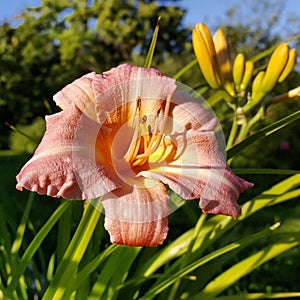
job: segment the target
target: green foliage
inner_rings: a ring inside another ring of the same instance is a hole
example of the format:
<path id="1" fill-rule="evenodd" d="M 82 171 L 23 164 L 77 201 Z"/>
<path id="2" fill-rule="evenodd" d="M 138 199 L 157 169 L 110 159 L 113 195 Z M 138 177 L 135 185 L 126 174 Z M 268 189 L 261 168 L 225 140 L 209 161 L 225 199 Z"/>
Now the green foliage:
<path id="1" fill-rule="evenodd" d="M 10 136 L 10 149 L 14 151 L 20 152 L 33 153 L 41 139 L 45 131 L 45 120 L 40 117 L 38 117 L 33 121 L 31 125 L 23 125 L 17 126 Z"/>
<path id="2" fill-rule="evenodd" d="M 229 217 L 217 216 L 206 218 L 204 214 L 191 229 L 185 230 L 163 247 L 148 249 L 112 245 L 107 246 L 106 235 L 99 239 L 98 229 L 103 230 L 103 221 L 98 210 L 93 205 L 87 204 L 71 242 L 67 245 L 63 259 L 56 262 L 54 277 L 48 276 L 50 284 L 42 299 L 59 299 L 63 296 L 68 299 L 75 294 L 98 299 L 102 297 L 109 299 L 165 299 L 172 294 L 171 300 L 186 297 L 190 299 L 197 299 L 204 294 L 206 299 L 211 299 L 239 281 L 243 277 L 262 264 L 299 245 L 299 228 L 297 219 L 291 219 L 291 223 L 281 227 L 279 221 L 289 220 L 290 211 L 294 204 L 288 207 L 287 203 L 300 197 L 299 174 L 287 178 L 243 204 L 243 215 L 236 221 Z M 36 199 L 30 194 L 18 225 L 13 230 L 13 235 L 8 235 L 10 224 L 9 218 L 1 208 L 1 262 L 7 264 L 1 266 L 1 279 L 0 288 L 5 296 L 15 299 L 26 298 L 34 292 L 31 288 L 31 278 L 28 266 L 34 270 L 37 292 L 42 293 L 43 285 L 43 274 L 51 274 L 53 266 L 52 257 L 56 257 L 57 251 L 65 241 L 58 238 L 51 256 L 44 257 L 45 268 L 42 274 L 37 258 L 39 251 L 49 251 L 44 241 L 56 232 L 55 225 L 78 205 L 70 201 L 63 202 L 49 217 L 45 215 L 44 224 L 38 229 L 35 219 L 31 219 Z M 278 211 L 278 205 L 284 209 L 275 222 L 273 213 L 266 214 L 267 210 L 273 208 Z M 72 227 L 61 228 L 65 237 L 71 234 Z M 290 294 L 280 293 L 281 298 L 300 295 L 290 290 Z M 34 238 L 28 237 L 28 231 L 37 230 Z M 267 297 L 273 294 L 256 294 L 257 299 L 263 295 Z M 177 224 L 176 218 L 171 220 L 171 227 Z M 185 214 L 182 208 L 176 213 Z M 293 262 L 299 264 L 298 259 Z M 297 218 L 296 212 L 293 218 Z"/>
<path id="3" fill-rule="evenodd" d="M 161 26 L 162 36 L 158 39 L 153 66 L 161 63 L 173 55 L 179 55 L 184 51 L 190 32 L 182 26 L 183 10 L 174 6 L 161 6 L 155 1 L 130 1 L 120 0 L 108 1 L 98 0 L 90 3 L 85 0 L 59 1 L 43 0 L 41 7 L 29 8 L 21 15 L 21 24 L 15 28 L 6 23 L 0 25 L 0 62 L 1 66 L 0 105 L 0 148 L 4 149 L 8 148 L 8 127 L 4 125 L 5 121 L 15 126 L 16 124 L 25 125 L 30 123 L 38 116 L 43 116 L 49 112 L 49 107 L 45 107 L 45 100 L 50 102 L 50 112 L 59 110 L 51 100 L 54 93 L 73 80 L 88 72 L 94 71 L 101 73 L 123 62 L 133 62 L 145 57 L 147 52 L 158 17 L 162 16 Z M 177 64 L 175 72 L 181 68 Z"/>
<path id="4" fill-rule="evenodd" d="M 101 72 L 125 60 L 144 63 L 158 14 L 163 17 L 152 63 L 161 66 L 161 70 L 192 83 L 200 90 L 211 95 L 211 100 L 228 137 L 230 131 L 236 133 L 231 126 L 236 115 L 236 107 L 232 107 L 221 101 L 224 95 L 210 90 L 202 81 L 201 75 L 190 55 L 182 57 L 182 53 L 190 53 L 191 47 L 187 42 L 186 30 L 181 28 L 182 10 L 172 7 L 162 7 L 153 1 L 94 1 L 92 6 L 83 0 L 65 1 L 44 0 L 42 6 L 24 13 L 22 24 L 15 29 L 4 23 L 0 29 L 1 91 L 0 97 L 1 119 L 18 125 L 11 136 L 10 145 L 12 150 L 0 153 L 0 178 L 2 183 L 0 193 L 0 298 L 7 299 L 100 299 L 218 299 L 222 300 L 300 298 L 298 282 L 300 230 L 299 221 L 300 176 L 297 167 L 299 163 L 297 139 L 299 116 L 299 103 L 297 99 L 283 103 L 269 106 L 264 115 L 264 120 L 256 120 L 255 126 L 245 127 L 244 134 L 240 140 L 236 134 L 228 148 L 228 156 L 233 167 L 251 167 L 256 169 L 236 169 L 255 183 L 255 188 L 241 197 L 243 214 L 236 220 L 222 215 L 208 216 L 201 214 L 197 204 L 191 201 L 182 206 L 170 216 L 170 234 L 165 244 L 155 248 L 139 248 L 111 245 L 103 226 L 103 215 L 89 203 L 55 200 L 25 192 L 21 193 L 14 190 L 14 177 L 19 167 L 28 159 L 28 155 L 19 155 L 19 151 L 32 152 L 35 146 L 26 136 L 38 141 L 43 131 L 44 120 L 35 116 L 57 109 L 44 105 L 54 92 L 73 79 L 86 72 L 94 70 Z M 296 72 L 290 76 L 290 80 L 276 86 L 273 94 L 285 92 L 294 86 L 300 75 Z M 278 149 L 283 137 L 294 149 L 285 149 L 285 157 Z M 250 122 L 260 111 L 261 106 L 248 115 Z M 9 140 L 2 136 L 1 141 L 3 148 Z M 232 32 L 238 35 L 240 28 L 231 27 Z M 179 196 L 170 193 L 171 198 L 175 203 Z M 240 42 L 250 49 L 246 38 Z M 31 119 L 32 126 L 24 126 Z M 187 66 L 179 72 L 181 64 Z"/>

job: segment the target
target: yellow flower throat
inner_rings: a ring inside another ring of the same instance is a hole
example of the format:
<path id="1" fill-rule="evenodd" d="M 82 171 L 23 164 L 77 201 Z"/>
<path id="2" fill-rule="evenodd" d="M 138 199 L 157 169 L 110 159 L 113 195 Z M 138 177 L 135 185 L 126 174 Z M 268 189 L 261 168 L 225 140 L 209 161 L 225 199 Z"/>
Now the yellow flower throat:
<path id="1" fill-rule="evenodd" d="M 136 100 L 134 114 L 130 127 L 133 131 L 132 135 L 131 142 L 125 155 L 124 159 L 133 167 L 144 165 L 147 161 L 150 155 L 154 153 L 158 148 L 162 141 L 164 136 L 164 132 L 170 108 L 171 101 L 170 100 L 170 96 L 168 96 L 163 114 L 161 106 L 158 107 L 155 112 L 154 120 L 151 125 L 147 120 L 147 115 L 141 114 L 141 99 L 139 96 Z"/>

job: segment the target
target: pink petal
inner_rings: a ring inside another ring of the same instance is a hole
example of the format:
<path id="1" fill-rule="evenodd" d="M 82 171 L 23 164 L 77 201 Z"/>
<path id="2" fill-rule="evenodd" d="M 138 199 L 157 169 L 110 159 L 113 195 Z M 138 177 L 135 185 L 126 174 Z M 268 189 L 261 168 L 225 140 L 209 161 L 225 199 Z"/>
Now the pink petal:
<path id="1" fill-rule="evenodd" d="M 172 99 L 173 107 L 171 114 L 172 121 L 172 125 L 174 128 L 171 132 L 182 132 L 183 130 L 194 129 L 198 129 L 202 131 L 209 131 L 214 130 L 218 122 L 218 121 L 214 114 L 208 106 L 208 104 L 201 97 L 198 102 L 185 90 L 177 90 Z M 177 129 L 179 125 L 182 129 Z M 201 106 L 200 103 L 198 103 L 202 100 Z M 179 85 L 180 88 L 183 85 Z"/>
<path id="2" fill-rule="evenodd" d="M 160 183 L 156 182 L 155 184 L 147 188 L 143 187 L 126 185 L 105 195 L 101 201 L 105 211 L 105 228 L 109 231 L 110 237 L 112 243 L 121 244 L 131 246 L 147 246 L 152 247 L 163 243 L 167 235 L 168 229 L 168 223 L 169 205 L 168 207 L 169 198 L 164 186 Z"/>
<path id="3" fill-rule="evenodd" d="M 173 135 L 171 139 L 176 147 L 175 160 L 164 160 L 152 161 L 149 171 L 145 171 L 139 172 L 142 176 L 162 181 L 163 183 L 168 184 L 171 189 L 185 199 L 194 199 L 200 197 L 200 206 L 204 211 L 208 213 L 229 215 L 235 218 L 240 214 L 240 208 L 237 203 L 237 199 L 241 193 L 253 185 L 238 177 L 227 167 L 223 156 L 219 149 L 215 134 L 211 131 L 203 132 L 191 129 L 182 134 Z"/>
<path id="4" fill-rule="evenodd" d="M 72 103 L 66 109 L 59 113 L 46 117 L 47 127 L 45 134 L 33 157 L 29 160 L 16 177 L 18 182 L 17 188 L 21 190 L 24 188 L 41 194 L 45 194 L 54 197 L 63 197 L 66 199 L 86 199 L 98 197 L 120 186 L 122 184 L 113 171 L 106 166 L 95 162 L 95 143 L 99 129 L 99 125 L 85 116 Z"/>
<path id="5" fill-rule="evenodd" d="M 92 72 L 76 80 L 69 84 L 60 91 L 55 94 L 53 98 L 57 105 L 64 109 L 72 103 L 76 105 L 79 110 L 87 115 L 91 119 L 97 122 L 98 121 L 96 113 L 94 92 L 92 86 L 92 81 L 102 76 Z"/>
<path id="6" fill-rule="evenodd" d="M 143 68 L 132 66 L 127 64 L 123 64 L 103 74 L 103 77 L 99 77 L 95 80 L 93 82 L 94 93 L 96 98 L 96 109 L 100 123 L 107 121 L 123 123 L 127 122 L 133 112 L 132 108 L 129 104 L 136 104 L 137 98 L 141 98 L 141 111 L 145 111 L 148 113 L 156 114 L 158 108 L 164 106 L 165 100 L 170 96 L 172 96 L 176 89 L 176 84 L 174 79 L 165 76 L 157 70 L 150 68 Z M 146 99 L 152 101 L 142 101 Z"/>

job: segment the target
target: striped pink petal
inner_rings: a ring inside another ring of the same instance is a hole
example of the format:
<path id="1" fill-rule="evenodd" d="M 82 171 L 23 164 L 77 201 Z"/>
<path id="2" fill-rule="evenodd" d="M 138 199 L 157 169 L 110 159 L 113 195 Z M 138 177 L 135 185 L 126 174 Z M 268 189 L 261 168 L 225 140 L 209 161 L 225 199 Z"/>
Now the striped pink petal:
<path id="1" fill-rule="evenodd" d="M 63 197 L 67 199 L 93 199 L 103 195 L 102 202 L 105 212 L 105 227 L 109 232 L 113 243 L 135 246 L 155 246 L 163 243 L 168 231 L 169 197 L 164 186 L 166 184 L 184 199 L 200 198 L 200 206 L 204 212 L 229 215 L 235 218 L 240 214 L 240 208 L 237 203 L 238 195 L 253 185 L 236 176 L 227 166 L 224 157 L 220 150 L 215 131 L 218 121 L 206 107 L 199 104 L 185 91 L 179 91 L 174 79 L 165 76 L 155 69 L 137 67 L 124 64 L 101 75 L 90 73 L 72 82 L 54 96 L 54 102 L 64 110 L 62 112 L 46 117 L 47 127 L 45 135 L 33 156 L 17 175 L 17 189 L 24 188 L 54 197 Z"/>
<path id="2" fill-rule="evenodd" d="M 92 82 L 98 78 L 102 78 L 102 76 L 93 72 L 88 74 L 87 74 L 69 84 L 60 91 L 55 94 L 53 98 L 57 105 L 63 109 L 64 109 L 73 104 L 82 112 L 86 114 L 89 118 L 97 122 L 98 120 L 96 115 L 96 111 L 95 106 L 96 106 L 93 87 Z"/>
<path id="3" fill-rule="evenodd" d="M 126 185 L 107 194 L 103 197 L 102 202 L 105 212 L 105 228 L 109 231 L 111 242 L 131 246 L 148 246 L 152 247 L 163 243 L 167 235 L 168 231 L 169 197 L 164 187 L 161 183 L 157 182 L 149 188 Z"/>
<path id="4" fill-rule="evenodd" d="M 174 79 L 167 77 L 154 68 L 143 68 L 132 66 L 127 64 L 123 64 L 103 74 L 103 77 L 100 77 L 93 81 L 93 85 L 96 102 L 96 109 L 98 118 L 100 122 L 123 123 L 128 122 L 128 120 L 132 118 L 132 104 L 135 105 L 137 99 L 141 99 L 141 110 L 147 113 L 156 114 L 156 112 L 159 107 L 163 107 L 168 96 L 172 96 L 176 89 L 176 83 Z"/>
<path id="5" fill-rule="evenodd" d="M 73 105 L 69 105 L 66 109 L 59 113 L 46 117 L 46 123 L 47 125 L 45 134 L 33 157 L 28 161 L 17 176 L 17 188 L 21 190 L 24 188 L 41 194 L 45 194 L 54 197 L 62 197 L 66 199 L 86 199 L 98 197 L 120 186 L 121 182 L 115 174 L 112 169 L 102 164 L 95 162 L 95 136 L 97 137 L 99 127 L 97 123 L 91 120 L 84 115 Z"/>
<path id="6" fill-rule="evenodd" d="M 205 132 L 191 129 L 184 133 L 171 136 L 170 138 L 176 150 L 172 155 L 172 160 L 168 157 L 165 159 L 152 160 L 149 170 L 140 172 L 143 177 L 159 180 L 166 184 L 184 199 L 191 199 L 200 198 L 200 206 L 204 211 L 208 213 L 229 215 L 235 218 L 240 214 L 240 208 L 237 203 L 237 199 L 241 193 L 252 186 L 252 184 L 238 177 L 227 167 L 223 156 L 219 149 L 217 141 L 214 132 L 210 131 Z"/>

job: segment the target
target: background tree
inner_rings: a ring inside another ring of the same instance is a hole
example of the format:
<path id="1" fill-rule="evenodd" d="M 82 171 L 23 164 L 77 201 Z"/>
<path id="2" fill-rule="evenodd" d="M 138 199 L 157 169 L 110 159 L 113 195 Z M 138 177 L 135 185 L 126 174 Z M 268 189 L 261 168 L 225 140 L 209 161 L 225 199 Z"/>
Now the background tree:
<path id="1" fill-rule="evenodd" d="M 172 4 L 167 6 L 161 5 L 155 1 L 131 1 L 121 0 L 105 1 L 101 0 L 89 1 L 85 0 L 59 1 L 43 0 L 41 7 L 29 8 L 20 16 L 21 23 L 16 29 L 7 23 L 0 25 L 0 46 L 1 81 L 0 92 L 0 148 L 8 148 L 8 128 L 4 123 L 17 124 L 28 124 L 38 116 L 43 116 L 49 112 L 57 110 L 51 100 L 54 93 L 76 78 L 88 72 L 95 71 L 100 73 L 113 67 L 123 62 L 143 63 L 158 16 L 162 16 L 161 27 L 162 35 L 157 44 L 154 66 L 174 55 L 180 55 L 185 49 L 185 45 L 189 38 L 189 31 L 183 27 L 182 21 L 184 10 Z M 180 68 L 179 61 L 176 68 Z"/>

